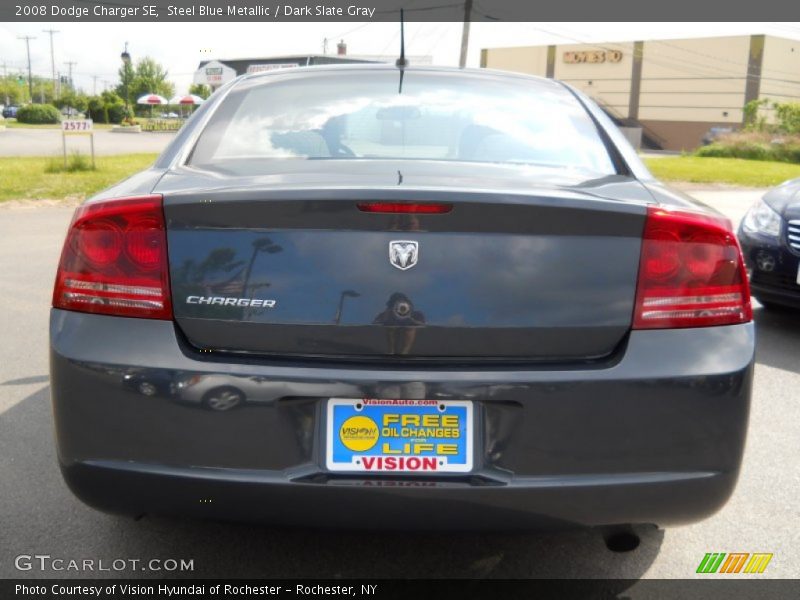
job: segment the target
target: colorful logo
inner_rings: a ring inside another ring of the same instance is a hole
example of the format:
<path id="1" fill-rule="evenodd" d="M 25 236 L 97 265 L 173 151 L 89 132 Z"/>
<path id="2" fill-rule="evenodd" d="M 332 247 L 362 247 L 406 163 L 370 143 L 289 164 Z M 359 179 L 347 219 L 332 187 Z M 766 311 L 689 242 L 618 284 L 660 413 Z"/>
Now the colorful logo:
<path id="1" fill-rule="evenodd" d="M 370 418 L 365 416 L 357 415 L 347 419 L 342 425 L 340 429 L 339 436 L 341 441 L 346 448 L 355 452 L 363 452 L 371 449 L 377 443 L 379 436 L 379 432 L 377 424 Z"/>
<path id="2" fill-rule="evenodd" d="M 759 574 L 764 572 L 767 566 L 773 557 L 773 553 L 706 553 L 696 571 L 697 573 L 708 574 L 736 574 L 740 573 L 753 574 Z"/>

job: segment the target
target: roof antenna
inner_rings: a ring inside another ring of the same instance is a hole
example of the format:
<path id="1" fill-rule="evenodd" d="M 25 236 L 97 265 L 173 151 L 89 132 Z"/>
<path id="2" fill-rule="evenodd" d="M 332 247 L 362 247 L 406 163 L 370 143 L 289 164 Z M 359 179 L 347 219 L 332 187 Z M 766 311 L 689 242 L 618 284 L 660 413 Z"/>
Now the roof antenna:
<path id="1" fill-rule="evenodd" d="M 409 64 L 405 57 L 404 30 L 404 11 L 401 7 L 400 12 L 400 56 L 396 62 L 396 66 L 400 68 L 404 68 Z"/>

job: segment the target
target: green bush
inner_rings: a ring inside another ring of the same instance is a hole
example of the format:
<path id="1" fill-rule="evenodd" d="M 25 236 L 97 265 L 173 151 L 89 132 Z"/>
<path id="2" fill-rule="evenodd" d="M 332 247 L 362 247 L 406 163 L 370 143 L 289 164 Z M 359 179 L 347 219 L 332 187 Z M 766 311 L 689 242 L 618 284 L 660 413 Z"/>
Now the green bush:
<path id="1" fill-rule="evenodd" d="M 89 118 L 91 118 L 94 123 L 108 123 L 108 114 L 104 102 L 100 96 L 90 97 L 87 103 L 87 110 Z"/>
<path id="2" fill-rule="evenodd" d="M 107 106 L 108 122 L 116 124 L 122 123 L 125 119 L 133 116 L 132 111 L 124 106 L 124 104 L 112 104 Z"/>
<path id="3" fill-rule="evenodd" d="M 61 115 L 58 109 L 54 106 L 47 104 L 30 104 L 19 107 L 16 117 L 17 121 L 21 123 L 32 124 L 54 124 L 59 123 L 61 119 Z"/>
<path id="4" fill-rule="evenodd" d="M 118 124 L 125 120 L 131 114 L 130 111 L 126 111 L 123 100 L 116 94 L 110 91 L 106 91 L 99 95 L 88 98 L 87 109 L 90 117 L 94 122 L 101 123 L 111 123 Z"/>
<path id="5" fill-rule="evenodd" d="M 764 98 L 765 99 L 753 100 L 746 103 L 743 110 L 745 129 L 749 131 L 765 131 L 767 127 L 766 119 L 761 114 L 762 109 L 768 105 L 768 99 Z"/>
<path id="6" fill-rule="evenodd" d="M 790 134 L 800 134 L 800 103 L 775 103 L 774 107 L 780 130 Z"/>
<path id="7" fill-rule="evenodd" d="M 766 98 L 748 102 L 744 107 L 744 130 L 753 133 L 766 133 L 796 135 L 800 134 L 800 102 L 771 102 Z M 768 119 L 763 111 L 773 110 L 773 118 Z"/>
<path id="8" fill-rule="evenodd" d="M 698 148 L 694 155 L 702 157 L 733 158 L 768 161 L 774 161 L 800 164 L 800 136 L 785 136 L 773 139 L 769 134 L 743 133 L 734 133 L 720 138 L 712 144 Z"/>

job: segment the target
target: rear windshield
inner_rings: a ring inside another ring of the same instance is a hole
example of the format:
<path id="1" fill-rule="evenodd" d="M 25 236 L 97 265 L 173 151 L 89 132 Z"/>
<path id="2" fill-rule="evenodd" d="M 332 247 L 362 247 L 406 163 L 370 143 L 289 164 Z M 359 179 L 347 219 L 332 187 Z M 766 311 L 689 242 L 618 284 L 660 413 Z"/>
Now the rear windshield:
<path id="1" fill-rule="evenodd" d="M 553 82 L 539 82 L 518 78 L 417 71 L 406 71 L 401 80 L 400 71 L 355 71 L 297 73 L 275 79 L 245 81 L 225 99 L 198 140 L 190 162 L 199 166 L 221 166 L 229 162 L 280 159 L 385 159 L 525 164 L 572 168 L 613 175 L 615 168 L 594 123 L 585 110 L 569 92 Z"/>

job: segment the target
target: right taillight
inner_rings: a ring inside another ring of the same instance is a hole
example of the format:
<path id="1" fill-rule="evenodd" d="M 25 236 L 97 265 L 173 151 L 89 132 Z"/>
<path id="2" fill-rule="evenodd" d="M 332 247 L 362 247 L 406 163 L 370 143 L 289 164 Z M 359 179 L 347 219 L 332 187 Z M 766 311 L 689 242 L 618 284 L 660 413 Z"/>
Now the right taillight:
<path id="1" fill-rule="evenodd" d="M 686 211 L 649 207 L 642 245 L 633 325 L 634 329 L 682 328 L 736 324 L 750 321 L 752 317 L 749 288 L 740 248 L 727 219 Z"/>
<path id="2" fill-rule="evenodd" d="M 60 309 L 120 316 L 159 319 L 172 319 L 169 287 L 166 232 L 161 195 L 89 202 L 77 209 L 67 236 L 57 274 L 53 298 L 53 306 Z"/>

